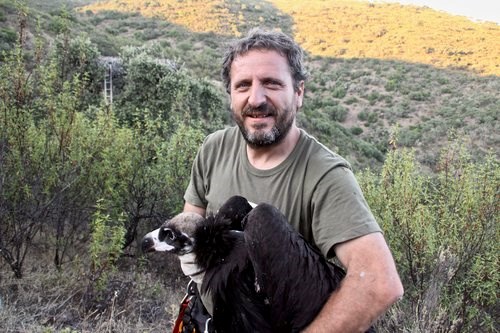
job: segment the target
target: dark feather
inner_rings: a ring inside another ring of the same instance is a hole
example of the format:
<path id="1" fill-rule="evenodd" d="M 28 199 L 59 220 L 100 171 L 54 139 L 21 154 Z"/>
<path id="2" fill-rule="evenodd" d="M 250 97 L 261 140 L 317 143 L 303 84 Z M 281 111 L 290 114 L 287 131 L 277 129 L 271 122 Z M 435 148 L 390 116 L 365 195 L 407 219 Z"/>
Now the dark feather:
<path id="1" fill-rule="evenodd" d="M 201 292 L 208 292 L 212 295 L 214 305 L 213 322 L 216 332 L 299 332 L 315 318 L 332 292 L 338 287 L 345 273 L 341 268 L 329 262 L 319 251 L 304 240 L 302 236 L 293 229 L 279 210 L 269 204 L 261 204 L 253 209 L 243 197 L 233 197 L 223 205 L 216 216 L 209 216 L 198 224 L 194 232 L 194 251 L 198 265 L 206 270 Z"/>
<path id="2" fill-rule="evenodd" d="M 213 296 L 214 311 L 213 322 L 217 332 L 272 332 L 270 323 L 268 306 L 264 302 L 263 296 L 255 291 L 255 279 L 253 269 L 248 257 L 248 253 L 242 232 L 230 229 L 235 225 L 241 226 L 241 219 L 245 216 L 237 217 L 227 215 L 229 210 L 224 210 L 224 215 L 208 216 L 196 229 L 194 233 L 195 244 L 194 248 L 197 264 L 206 270 L 202 286 L 202 293 L 207 292 Z"/>
<path id="3" fill-rule="evenodd" d="M 250 258 L 253 265 L 259 286 L 270 301 L 271 316 L 274 320 L 274 332 L 298 332 L 307 326 L 317 315 L 333 290 L 337 288 L 345 274 L 341 268 L 329 262 L 298 233 L 290 226 L 285 217 L 279 210 L 269 204 L 260 204 L 247 215 L 244 232 Z"/>
<path id="4" fill-rule="evenodd" d="M 218 211 L 216 215 L 218 220 L 225 220 L 230 221 L 231 225 L 231 229 L 236 230 L 243 230 L 241 223 L 245 217 L 252 209 L 252 207 L 249 203 L 244 197 L 238 196 L 233 196 L 225 202 Z"/>

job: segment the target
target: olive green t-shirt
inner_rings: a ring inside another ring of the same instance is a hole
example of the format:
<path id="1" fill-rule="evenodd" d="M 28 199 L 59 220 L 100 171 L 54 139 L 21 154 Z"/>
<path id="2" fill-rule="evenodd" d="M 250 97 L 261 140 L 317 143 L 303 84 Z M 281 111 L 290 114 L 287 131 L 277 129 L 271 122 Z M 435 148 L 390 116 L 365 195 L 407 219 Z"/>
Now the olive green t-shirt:
<path id="1" fill-rule="evenodd" d="M 302 130 L 297 144 L 291 153 L 280 165 L 268 170 L 257 169 L 250 164 L 246 151 L 246 143 L 242 136 L 238 127 L 231 127 L 213 133 L 206 138 L 193 163 L 191 179 L 184 198 L 190 204 L 205 208 L 208 213 L 215 213 L 224 202 L 233 195 L 239 195 L 256 204 L 264 202 L 274 205 L 287 217 L 290 224 L 309 242 L 316 245 L 326 257 L 334 257 L 333 245 L 367 234 L 381 231 L 371 212 L 347 161 L 327 148 Z"/>

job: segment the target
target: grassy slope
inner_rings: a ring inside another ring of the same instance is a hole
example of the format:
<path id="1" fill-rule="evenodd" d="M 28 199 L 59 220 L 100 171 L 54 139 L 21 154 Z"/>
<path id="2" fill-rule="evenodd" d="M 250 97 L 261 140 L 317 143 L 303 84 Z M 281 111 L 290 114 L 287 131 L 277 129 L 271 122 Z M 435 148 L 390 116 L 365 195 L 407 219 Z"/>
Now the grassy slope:
<path id="1" fill-rule="evenodd" d="M 362 1 L 344 0 L 324 1 L 320 0 L 298 1 L 279 0 L 261 1 L 234 1 L 212 0 L 208 1 L 138 0 L 109 0 L 86 6 L 82 10 L 103 11 L 137 12 L 146 17 L 163 19 L 195 32 L 210 32 L 228 36 L 240 35 L 246 31 L 247 23 L 254 25 L 274 21 L 275 27 L 283 27 L 282 17 L 291 16 L 294 21 L 294 33 L 298 42 L 311 54 L 327 57 L 391 59 L 428 64 L 441 68 L 453 67 L 467 69 L 483 75 L 500 75 L 500 27 L 494 23 L 475 23 L 463 17 L 450 15 L 429 8 L 395 4 L 371 4 Z M 246 17 L 248 13 L 261 12 L 257 17 Z"/>
<path id="2" fill-rule="evenodd" d="M 121 46 L 160 43 L 166 56 L 184 64 L 197 75 L 219 81 L 219 63 L 224 44 L 235 36 L 239 36 L 252 27 L 260 26 L 292 33 L 308 53 L 307 65 L 312 75 L 307 85 L 305 106 L 299 117 L 300 124 L 326 144 L 347 157 L 356 167 L 379 166 L 387 147 L 389 134 L 395 123 L 400 126 L 400 144 L 417 148 L 421 161 L 433 166 L 438 151 L 451 128 L 467 138 L 476 157 L 483 156 L 488 149 L 500 153 L 498 115 L 500 107 L 499 50 L 500 27 L 492 23 L 475 23 L 462 17 L 448 15 L 428 8 L 341 0 L 324 1 L 318 0 L 301 1 L 213 0 L 208 1 L 146 0 L 111 0 L 98 2 L 89 0 L 54 1 L 49 4 L 38 0 L 29 0 L 39 11 L 43 30 L 49 30 L 62 4 L 78 10 L 73 15 L 75 32 L 87 34 L 100 48 L 103 54 L 118 54 Z M 15 22 L 9 13 L 0 24 Z"/>
<path id="3" fill-rule="evenodd" d="M 386 149 L 390 128 L 396 123 L 401 126 L 401 143 L 421 150 L 421 161 L 431 164 L 436 160 L 436 152 L 451 128 L 469 136 L 471 146 L 480 156 L 489 148 L 498 147 L 499 137 L 496 111 L 500 108 L 497 92 L 499 88 L 499 49 L 500 27 L 492 23 L 475 23 L 462 17 L 448 15 L 427 8 L 389 4 L 370 5 L 366 2 L 346 1 L 297 1 L 273 0 L 268 2 L 258 1 L 180 1 L 110 0 L 87 6 L 80 9 L 91 20 L 102 16 L 99 26 L 118 36 L 135 36 L 144 43 L 154 41 L 163 43 L 173 57 L 182 60 L 191 70 L 218 80 L 218 64 L 221 47 L 230 37 L 239 36 L 253 26 L 265 26 L 293 33 L 308 53 L 308 63 L 312 76 L 308 85 L 306 105 L 300 118 L 301 124 L 331 147 L 345 155 L 358 166 L 378 165 Z M 142 29 L 134 29 L 122 19 L 112 19 L 117 12 L 127 16 L 140 14 L 141 19 L 153 18 L 142 23 Z M 338 117 L 339 112 L 348 112 L 344 117 Z"/>
<path id="4" fill-rule="evenodd" d="M 485 75 L 500 75 L 500 27 L 494 23 L 475 23 L 463 17 L 450 15 L 429 8 L 394 4 L 371 4 L 362 1 L 344 0 L 325 1 L 321 0 L 299 1 L 278 0 L 262 1 L 225 1 L 221 0 L 199 1 L 172 1 L 109 0 L 96 3 L 82 8 L 95 12 L 104 11 L 137 12 L 146 17 L 163 19 L 184 27 L 193 32 L 211 32 L 227 36 L 240 35 L 248 28 L 244 23 L 259 24 L 273 23 L 277 27 L 284 28 L 282 18 L 287 15 L 294 19 L 293 29 L 297 40 L 311 54 L 326 57 L 393 59 L 428 64 L 443 68 L 449 67 L 464 68 Z M 256 17 L 247 17 L 250 12 L 262 13 Z M 254 22 L 244 22 L 249 19 Z"/>
<path id="5" fill-rule="evenodd" d="M 499 26 L 489 24 L 479 24 L 426 9 L 408 7 L 358 4 L 329 0 L 293 1 L 293 6 L 286 1 L 182 1 L 174 0 L 134 1 L 121 0 L 122 7 L 110 12 L 112 2 L 92 13 L 87 6 L 74 16 L 75 30 L 89 35 L 100 47 L 103 53 L 115 54 L 123 44 L 140 45 L 158 41 L 170 56 L 181 61 L 196 74 L 217 80 L 221 45 L 234 35 L 238 35 L 257 25 L 281 29 L 295 35 L 309 53 L 307 61 L 312 74 L 308 87 L 306 104 L 299 121 L 323 141 L 362 166 L 379 163 L 376 158 L 356 150 L 386 149 L 389 127 L 396 123 L 402 125 L 400 142 L 420 149 L 422 160 L 432 163 L 438 146 L 446 139 L 448 128 L 454 128 L 469 135 L 472 147 L 481 154 L 489 147 L 498 152 L 500 148 L 498 115 L 500 83 L 498 66 L 489 71 L 498 60 L 498 47 Z M 170 324 L 169 317 L 175 314 L 185 280 L 181 278 L 176 261 L 151 260 L 146 263 L 127 263 L 114 276 L 118 283 L 103 302 L 113 302 L 112 311 L 97 315 L 81 313 L 82 309 L 71 301 L 83 299 L 86 293 L 84 275 L 78 270 L 79 260 L 75 260 L 75 271 L 55 272 L 51 264 L 30 263 L 31 269 L 23 280 L 12 279 L 10 270 L 0 260 L 0 332 L 106 331 L 134 332 L 141 331 L 161 331 Z M 55 18 L 60 4 L 67 3 L 69 7 L 94 2 L 90 0 L 56 1 L 30 0 L 30 6 L 35 3 L 44 32 Z M 15 13 L 11 0 L 0 0 L 0 27 L 15 26 Z M 467 52 L 480 44 L 483 49 L 466 55 L 468 66 L 457 60 L 452 50 Z M 52 258 L 40 250 L 39 263 L 50 263 Z M 388 59 L 379 54 L 366 54 L 377 50 L 399 56 Z M 312 11 L 328 3 L 333 7 L 321 9 L 321 16 Z M 448 69 L 449 64 L 453 67 L 467 67 L 470 71 Z M 360 128 L 363 132 L 354 136 L 350 130 Z M 314 40 L 322 40 L 319 50 L 315 48 Z M 199 24 L 195 33 L 189 22 Z M 425 57 L 430 54 L 436 60 L 427 62 Z M 338 116 L 346 109 L 345 120 Z M 386 22 L 390 17 L 405 18 Z M 352 36 L 350 28 L 360 29 Z M 340 43 L 345 51 L 336 47 Z M 436 20 L 432 24 L 426 18 Z"/>
<path id="6" fill-rule="evenodd" d="M 500 27 L 493 23 L 474 23 L 464 17 L 450 15 L 424 7 L 385 3 L 371 4 L 367 2 L 342 0 L 326 1 L 317 0 L 303 1 L 271 0 L 279 9 L 293 17 L 295 21 L 295 36 L 302 46 L 312 54 L 329 57 L 395 59 L 408 62 L 429 64 L 441 68 L 453 67 L 467 69 L 485 75 L 500 75 Z"/>

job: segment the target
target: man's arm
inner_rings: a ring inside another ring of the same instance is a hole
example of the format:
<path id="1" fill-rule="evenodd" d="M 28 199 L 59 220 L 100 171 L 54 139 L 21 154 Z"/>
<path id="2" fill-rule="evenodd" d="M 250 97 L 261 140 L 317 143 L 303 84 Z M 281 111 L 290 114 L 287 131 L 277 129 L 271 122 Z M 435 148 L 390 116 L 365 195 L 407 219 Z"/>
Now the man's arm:
<path id="1" fill-rule="evenodd" d="M 205 217 L 206 211 L 206 209 L 205 208 L 193 205 L 187 202 L 186 201 L 184 207 L 183 211 L 186 212 L 193 212 Z"/>
<path id="2" fill-rule="evenodd" d="M 403 287 L 399 278 L 392 256 L 383 236 L 379 232 L 366 235 L 337 245 L 335 251 L 338 258 L 346 268 L 347 273 L 340 286 L 330 297 L 314 321 L 308 326 L 304 332 L 365 332 L 375 320 L 403 295 Z"/>

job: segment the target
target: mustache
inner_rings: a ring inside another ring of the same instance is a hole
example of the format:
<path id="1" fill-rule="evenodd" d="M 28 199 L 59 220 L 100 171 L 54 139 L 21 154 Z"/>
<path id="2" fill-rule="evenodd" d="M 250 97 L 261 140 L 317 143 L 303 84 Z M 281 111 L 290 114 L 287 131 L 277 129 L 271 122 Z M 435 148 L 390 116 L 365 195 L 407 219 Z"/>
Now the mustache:
<path id="1" fill-rule="evenodd" d="M 265 104 L 262 104 L 257 107 L 253 107 L 249 106 L 243 109 L 241 115 L 244 116 L 250 116 L 254 115 L 263 114 L 270 116 L 272 116 L 276 115 L 276 109 L 267 103 L 263 103 Z"/>

